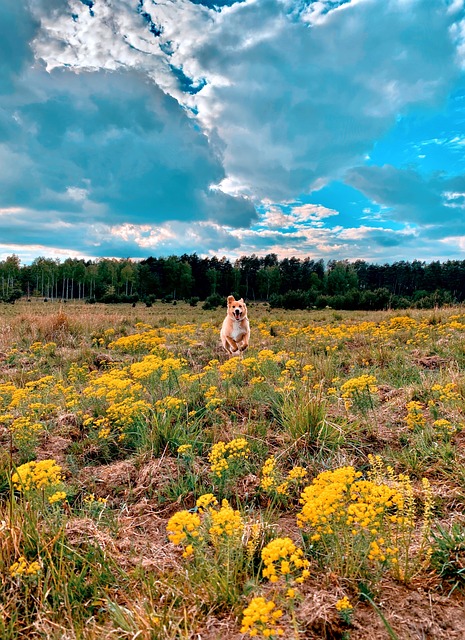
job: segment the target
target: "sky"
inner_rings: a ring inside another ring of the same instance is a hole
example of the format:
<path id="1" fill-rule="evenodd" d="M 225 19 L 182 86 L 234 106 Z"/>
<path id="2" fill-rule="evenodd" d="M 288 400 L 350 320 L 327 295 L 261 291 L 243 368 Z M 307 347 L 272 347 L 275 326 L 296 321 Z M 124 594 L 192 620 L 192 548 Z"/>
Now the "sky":
<path id="1" fill-rule="evenodd" d="M 243 255 L 276 253 L 280 259 L 291 256 L 382 263 L 418 259 L 423 261 L 465 259 L 465 0 L 158 0 L 0 0 L 0 259 L 15 253 L 25 265 L 38 256 L 57 258 L 135 258 L 189 254 L 235 258 Z"/>

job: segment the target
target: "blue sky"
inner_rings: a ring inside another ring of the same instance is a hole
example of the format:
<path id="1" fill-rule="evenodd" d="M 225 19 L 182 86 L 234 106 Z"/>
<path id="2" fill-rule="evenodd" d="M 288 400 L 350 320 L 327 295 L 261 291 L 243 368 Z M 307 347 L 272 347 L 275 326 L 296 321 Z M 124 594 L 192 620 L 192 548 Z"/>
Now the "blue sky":
<path id="1" fill-rule="evenodd" d="M 235 257 L 251 254 L 376 261 L 465 259 L 465 0 L 245 0 L 1 0 L 0 13 L 0 259 L 15 252 L 26 263 L 37 257 L 142 257 L 189 253 Z"/>

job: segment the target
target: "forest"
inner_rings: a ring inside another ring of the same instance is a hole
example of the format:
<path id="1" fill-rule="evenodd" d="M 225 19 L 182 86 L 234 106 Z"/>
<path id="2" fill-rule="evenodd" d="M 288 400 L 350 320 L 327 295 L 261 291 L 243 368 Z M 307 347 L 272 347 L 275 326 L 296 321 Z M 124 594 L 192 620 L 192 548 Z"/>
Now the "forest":
<path id="1" fill-rule="evenodd" d="M 0 300 L 9 304 L 20 298 L 32 299 L 43 298 L 45 302 L 79 300 L 94 303 L 136 303 L 140 300 L 150 306 L 156 299 L 169 304 L 183 299 L 193 306 L 202 301 L 205 309 L 214 308 L 222 304 L 225 296 L 232 294 L 250 301 L 268 302 L 270 306 L 288 309 L 320 309 L 328 307 L 348 310 L 363 309 L 372 310 L 433 307 L 463 302 L 465 298 L 465 260 L 451 260 L 444 262 L 400 261 L 389 264 L 372 264 L 359 259 L 355 262 L 292 257 L 281 259 L 274 253 L 261 257 L 255 255 L 243 256 L 233 262 L 225 257 L 200 257 L 195 253 L 164 257 L 149 257 L 143 260 L 104 258 L 91 260 L 68 258 L 64 260 L 37 257 L 31 264 L 23 265 L 18 256 L 12 255 L 0 262 Z"/>

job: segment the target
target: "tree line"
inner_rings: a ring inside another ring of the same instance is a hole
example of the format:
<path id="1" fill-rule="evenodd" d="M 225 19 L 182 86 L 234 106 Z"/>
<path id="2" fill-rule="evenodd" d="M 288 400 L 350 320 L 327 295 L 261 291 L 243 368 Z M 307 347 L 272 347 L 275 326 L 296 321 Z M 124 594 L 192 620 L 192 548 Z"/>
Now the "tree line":
<path id="1" fill-rule="evenodd" d="M 291 257 L 280 260 L 274 253 L 261 257 L 255 255 L 243 256 L 233 262 L 226 258 L 211 257 L 203 258 L 194 253 L 165 257 L 152 257 L 142 260 L 100 258 L 95 260 L 69 258 L 63 261 L 38 256 L 31 264 L 23 265 L 17 255 L 13 255 L 0 262 L 0 299 L 4 302 L 13 302 L 19 298 L 42 298 L 46 301 L 80 300 L 109 303 L 142 301 L 150 305 L 157 299 L 167 302 L 187 299 L 193 306 L 201 300 L 206 308 L 222 305 L 226 296 L 232 294 L 250 301 L 267 301 L 271 306 L 294 309 L 331 307 L 337 309 L 373 309 L 419 307 L 431 307 L 465 301 L 465 261 L 451 260 L 444 262 L 401 261 L 380 265 L 358 260 L 354 262 Z"/>

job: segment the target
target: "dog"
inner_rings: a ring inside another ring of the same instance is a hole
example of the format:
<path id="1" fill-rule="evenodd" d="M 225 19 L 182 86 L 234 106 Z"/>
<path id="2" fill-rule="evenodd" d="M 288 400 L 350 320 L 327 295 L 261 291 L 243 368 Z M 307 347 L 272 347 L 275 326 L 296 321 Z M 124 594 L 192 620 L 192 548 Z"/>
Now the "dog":
<path id="1" fill-rule="evenodd" d="M 228 354 L 236 356 L 241 354 L 249 346 L 250 330 L 249 321 L 247 315 L 247 308 L 243 298 L 236 300 L 231 294 L 227 299 L 227 313 L 222 325 L 220 335 L 223 347 Z"/>

